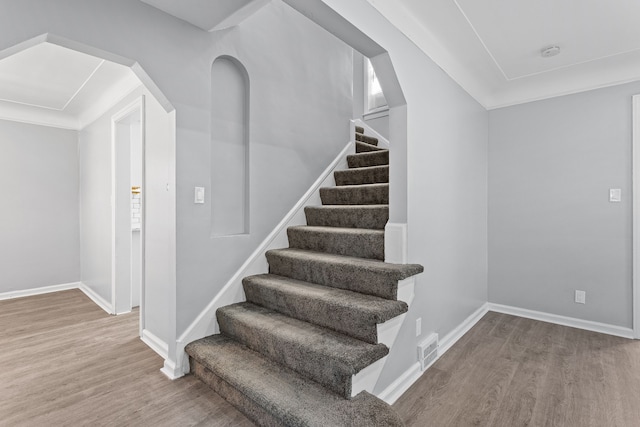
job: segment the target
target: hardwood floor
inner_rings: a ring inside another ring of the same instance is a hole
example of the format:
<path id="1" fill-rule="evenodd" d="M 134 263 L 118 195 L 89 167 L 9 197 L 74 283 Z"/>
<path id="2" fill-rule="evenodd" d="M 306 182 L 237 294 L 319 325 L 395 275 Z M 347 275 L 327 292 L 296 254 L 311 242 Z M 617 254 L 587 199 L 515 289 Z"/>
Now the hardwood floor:
<path id="1" fill-rule="evenodd" d="M 162 359 L 138 339 L 138 312 L 117 316 L 109 316 L 77 289 L 38 296 L 0 301 L 0 417 L 0 426 L 252 426 L 248 419 L 197 379 L 190 375 L 172 382 L 159 371 L 163 363 Z"/>
<path id="2" fill-rule="evenodd" d="M 640 342 L 522 318 L 490 312 L 440 359 L 393 405 L 408 426 L 476 426 L 507 427 L 528 426 L 607 427 L 611 426 L 632 427 L 640 426 Z"/>
<path id="3" fill-rule="evenodd" d="M 159 371 L 163 360 L 137 338 L 138 313 L 111 317 L 96 306 L 80 291 L 74 290 L 0 302 L 0 426 L 252 426 L 251 422 L 192 375 L 171 382 Z M 472 426 L 511 427 L 526 426 L 625 427 L 640 426 L 640 342 L 496 313 L 489 313 L 421 377 L 393 406 L 409 426 Z"/>

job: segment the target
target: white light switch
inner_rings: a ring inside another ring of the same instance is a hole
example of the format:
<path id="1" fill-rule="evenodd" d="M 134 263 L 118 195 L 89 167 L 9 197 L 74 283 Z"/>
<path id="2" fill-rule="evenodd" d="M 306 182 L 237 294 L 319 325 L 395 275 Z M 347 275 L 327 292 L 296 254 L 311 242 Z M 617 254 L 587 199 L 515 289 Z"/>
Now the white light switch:
<path id="1" fill-rule="evenodd" d="M 621 200 L 621 189 L 610 189 L 609 198 L 611 203 L 612 202 L 620 202 Z"/>
<path id="2" fill-rule="evenodd" d="M 194 203 L 198 204 L 202 204 L 204 203 L 205 195 L 205 188 L 203 187 L 195 187 L 195 196 Z"/>

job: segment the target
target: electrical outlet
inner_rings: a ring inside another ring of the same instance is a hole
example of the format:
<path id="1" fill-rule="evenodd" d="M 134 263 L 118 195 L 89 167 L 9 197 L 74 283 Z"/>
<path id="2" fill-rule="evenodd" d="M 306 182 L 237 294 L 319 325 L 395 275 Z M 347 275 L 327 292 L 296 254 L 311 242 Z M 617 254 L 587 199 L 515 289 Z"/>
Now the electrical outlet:
<path id="1" fill-rule="evenodd" d="M 575 301 L 576 303 L 585 304 L 586 302 L 586 291 L 578 290 L 576 290 L 575 293 Z"/>
<path id="2" fill-rule="evenodd" d="M 421 334 L 421 318 L 417 318 L 419 319 L 416 319 L 416 337 L 420 336 Z"/>

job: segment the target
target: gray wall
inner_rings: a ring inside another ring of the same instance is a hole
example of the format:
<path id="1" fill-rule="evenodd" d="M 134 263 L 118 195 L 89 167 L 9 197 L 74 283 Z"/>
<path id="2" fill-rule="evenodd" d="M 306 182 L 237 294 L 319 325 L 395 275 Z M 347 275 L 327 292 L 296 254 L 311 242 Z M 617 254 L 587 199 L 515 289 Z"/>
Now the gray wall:
<path id="1" fill-rule="evenodd" d="M 490 111 L 489 238 L 489 298 L 492 302 L 625 327 L 632 327 L 632 194 L 631 179 L 632 95 L 640 93 L 640 83 L 633 83 Z M 622 203 L 610 203 L 607 196 L 610 188 L 622 188 Z M 586 305 L 573 303 L 575 289 L 586 290 Z"/>
<path id="2" fill-rule="evenodd" d="M 78 179 L 77 132 L 35 125 L 0 120 L 0 202 L 0 293 L 78 282 L 80 278 L 79 229 L 78 204 Z"/>
<path id="3" fill-rule="evenodd" d="M 179 129 L 179 140 L 190 139 L 178 153 L 179 189 L 178 198 L 178 332 L 183 331 L 215 296 L 263 239 L 267 236 L 348 142 L 349 121 L 352 115 L 352 50 L 337 39 L 280 2 L 272 2 L 238 27 L 217 34 L 218 38 L 212 45 L 212 49 L 199 65 L 203 74 L 210 75 L 212 62 L 220 55 L 230 55 L 240 61 L 246 69 L 249 77 L 250 97 L 249 128 L 250 234 L 212 238 L 210 230 L 211 217 L 218 210 L 228 208 L 222 199 L 211 199 L 210 176 L 225 158 L 213 156 L 213 164 L 206 161 L 212 158 L 208 114 L 191 123 L 188 135 Z M 207 201 L 202 205 L 194 205 L 194 186 L 206 186 Z M 209 83 L 203 87 L 203 113 L 210 109 Z"/>
<path id="4" fill-rule="evenodd" d="M 112 117 L 141 96 L 145 95 L 145 139 L 146 185 L 143 189 L 146 205 L 145 230 L 146 234 L 145 267 L 145 299 L 144 304 L 145 328 L 167 343 L 173 338 L 173 328 L 166 314 L 174 302 L 171 296 L 169 280 L 167 276 L 167 265 L 171 262 L 165 242 L 167 205 L 165 181 L 157 179 L 168 175 L 168 139 L 171 131 L 166 113 L 155 99 L 144 88 L 139 88 L 114 105 L 99 118 L 79 132 L 80 200 L 82 267 L 81 272 L 82 282 L 111 304 L 112 298 L 111 276 L 112 262 L 112 211 L 110 200 L 112 189 L 112 173 L 111 150 L 112 133 L 111 124 Z"/>

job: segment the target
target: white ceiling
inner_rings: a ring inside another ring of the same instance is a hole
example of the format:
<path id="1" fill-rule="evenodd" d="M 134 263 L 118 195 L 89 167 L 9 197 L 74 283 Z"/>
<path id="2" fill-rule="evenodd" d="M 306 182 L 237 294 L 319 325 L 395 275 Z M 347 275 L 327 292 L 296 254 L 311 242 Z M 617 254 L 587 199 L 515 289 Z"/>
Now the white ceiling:
<path id="1" fill-rule="evenodd" d="M 8 57 L 0 60 L 0 118 L 71 129 L 80 129 L 100 116 L 109 107 L 141 84 L 130 68 L 50 43 L 45 42 L 28 48 Z"/>
<path id="2" fill-rule="evenodd" d="M 179 1 L 171 0 L 141 0 L 141 1 L 176 17 L 192 24 L 206 31 L 212 31 L 227 28 L 238 24 L 269 2 L 269 0 L 183 0 Z"/>
<path id="3" fill-rule="evenodd" d="M 636 0 L 520 0 L 367 0 L 412 40 L 485 107 L 494 108 L 632 81 L 640 79 L 640 2 Z M 548 58 L 541 57 L 540 50 L 553 44 L 561 47 L 560 55 Z"/>

